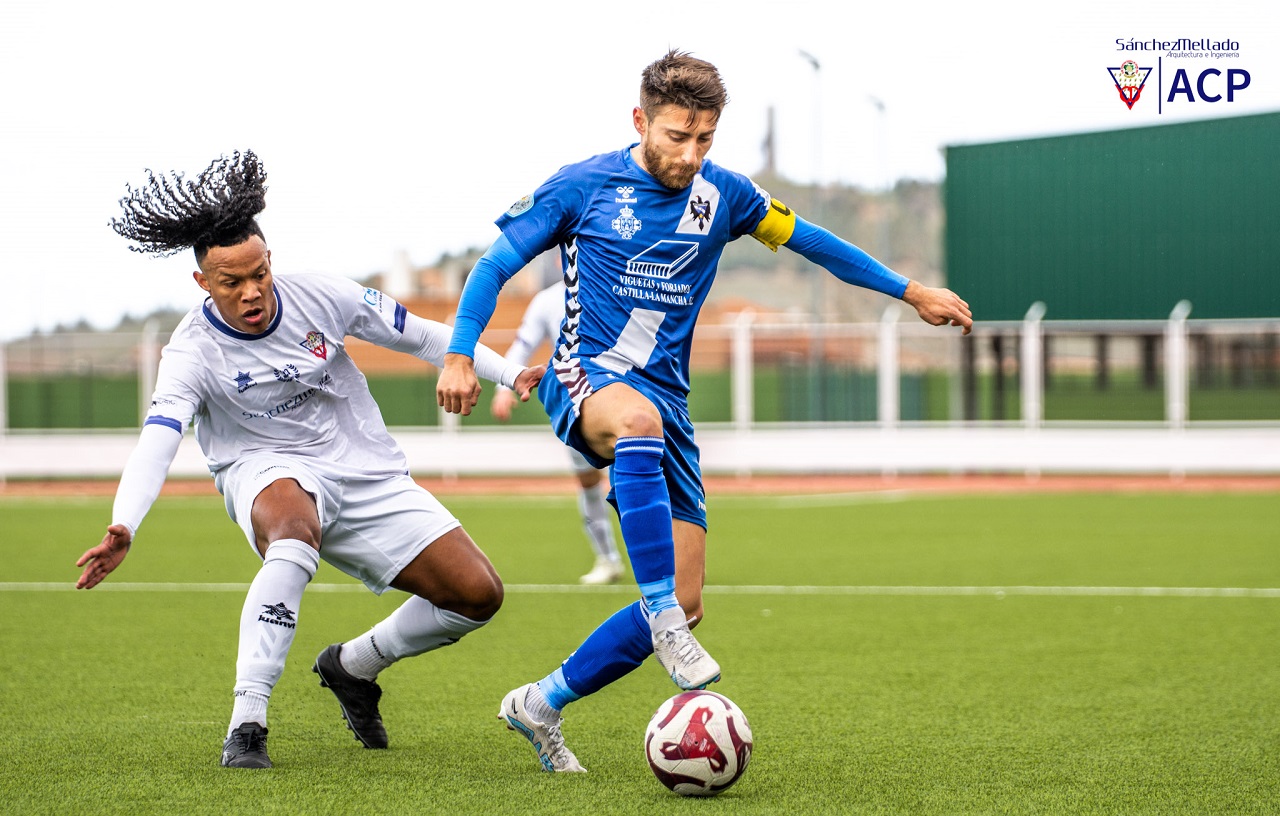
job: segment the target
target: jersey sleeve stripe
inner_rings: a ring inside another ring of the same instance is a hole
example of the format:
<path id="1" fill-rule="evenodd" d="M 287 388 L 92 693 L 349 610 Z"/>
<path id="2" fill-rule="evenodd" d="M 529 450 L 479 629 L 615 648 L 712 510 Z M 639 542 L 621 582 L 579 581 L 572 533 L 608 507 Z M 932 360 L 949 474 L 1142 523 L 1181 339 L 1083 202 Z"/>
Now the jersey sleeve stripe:
<path id="1" fill-rule="evenodd" d="M 147 425 L 160 425 L 171 428 L 181 434 L 183 430 L 181 423 L 177 420 L 168 417 L 160 416 L 148 416 L 143 423 L 144 427 Z"/>

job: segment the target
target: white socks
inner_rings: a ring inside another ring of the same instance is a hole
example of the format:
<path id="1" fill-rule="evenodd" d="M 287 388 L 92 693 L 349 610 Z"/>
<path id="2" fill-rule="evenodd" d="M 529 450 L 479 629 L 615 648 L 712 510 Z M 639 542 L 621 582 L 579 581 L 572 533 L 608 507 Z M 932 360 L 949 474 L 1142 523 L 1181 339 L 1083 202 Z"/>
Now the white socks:
<path id="1" fill-rule="evenodd" d="M 606 502 L 602 483 L 598 483 L 592 487 L 580 488 L 578 496 L 578 504 L 585 528 L 593 550 L 597 556 L 606 558 L 615 562 L 620 562 L 620 556 L 615 541 L 611 520 L 612 510 Z"/>
<path id="2" fill-rule="evenodd" d="M 372 681 L 381 671 L 400 659 L 424 653 L 455 642 L 467 633 L 483 626 L 488 621 L 476 621 L 437 607 L 420 597 L 412 596 L 387 618 L 362 635 L 343 644 L 340 656 L 342 666 L 355 677 Z"/>
<path id="3" fill-rule="evenodd" d="M 319 563 L 319 552 L 300 540 L 283 538 L 270 544 L 262 566 L 251 584 L 242 610 L 236 671 L 235 702 L 228 734 L 244 722 L 258 722 L 265 727 L 267 701 L 284 668 L 285 658 L 294 638 L 303 590 L 314 575 Z"/>

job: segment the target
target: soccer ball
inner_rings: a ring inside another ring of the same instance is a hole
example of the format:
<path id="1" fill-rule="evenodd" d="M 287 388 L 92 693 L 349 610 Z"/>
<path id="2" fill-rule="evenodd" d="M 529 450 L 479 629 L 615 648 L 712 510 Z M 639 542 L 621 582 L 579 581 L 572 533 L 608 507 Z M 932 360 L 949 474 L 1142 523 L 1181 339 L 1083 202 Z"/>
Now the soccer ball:
<path id="1" fill-rule="evenodd" d="M 743 712 L 728 698 L 715 692 L 696 690 L 679 693 L 662 704 L 649 722 L 645 735 L 645 751 L 650 768 L 659 781 L 675 793 L 686 796 L 715 796 L 738 781 L 748 765 L 753 747 L 752 733 Z"/>

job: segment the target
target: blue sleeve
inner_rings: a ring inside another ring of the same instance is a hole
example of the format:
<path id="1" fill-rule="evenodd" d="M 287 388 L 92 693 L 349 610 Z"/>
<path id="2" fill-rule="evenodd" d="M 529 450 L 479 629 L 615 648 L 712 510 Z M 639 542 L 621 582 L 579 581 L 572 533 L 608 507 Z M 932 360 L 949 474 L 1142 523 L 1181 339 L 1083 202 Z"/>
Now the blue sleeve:
<path id="1" fill-rule="evenodd" d="M 829 231 L 797 217 L 792 235 L 783 245 L 798 253 L 810 261 L 825 268 L 842 281 L 901 299 L 910 280 L 893 271 L 856 246 L 840 238 Z"/>
<path id="2" fill-rule="evenodd" d="M 494 243 L 476 264 L 469 275 L 459 302 L 452 338 L 446 353 L 457 353 L 474 358 L 476 346 L 496 307 L 498 294 L 503 285 L 529 262 L 516 249 L 504 233 Z"/>

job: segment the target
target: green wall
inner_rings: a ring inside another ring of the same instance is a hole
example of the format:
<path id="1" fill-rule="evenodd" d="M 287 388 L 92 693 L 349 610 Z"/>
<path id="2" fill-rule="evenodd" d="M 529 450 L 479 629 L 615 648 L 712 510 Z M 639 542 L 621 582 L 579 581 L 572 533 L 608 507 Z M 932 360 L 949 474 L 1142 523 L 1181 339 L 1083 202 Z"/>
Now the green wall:
<path id="1" fill-rule="evenodd" d="M 1280 113 L 1115 131 L 946 148 L 947 172 L 944 197 L 947 221 L 945 246 L 948 284 L 971 304 L 978 320 L 1020 320 L 1035 300 L 1047 303 L 1046 319 L 1163 319 L 1182 298 L 1192 302 L 1192 318 L 1280 317 Z"/>

